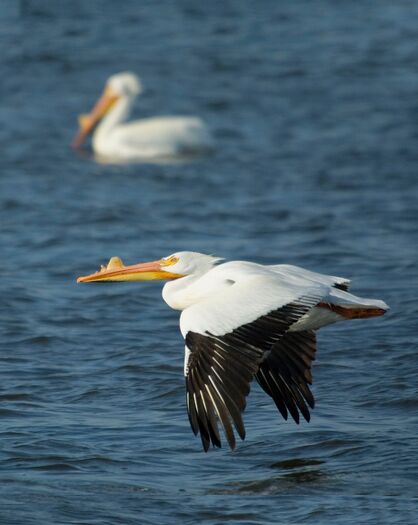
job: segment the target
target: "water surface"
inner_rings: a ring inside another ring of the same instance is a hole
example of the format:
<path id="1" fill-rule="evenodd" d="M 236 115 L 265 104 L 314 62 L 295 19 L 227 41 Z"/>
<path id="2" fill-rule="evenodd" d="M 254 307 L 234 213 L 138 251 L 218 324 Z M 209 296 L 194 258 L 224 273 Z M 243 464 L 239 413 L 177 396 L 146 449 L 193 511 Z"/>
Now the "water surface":
<path id="1" fill-rule="evenodd" d="M 418 508 L 417 373 L 418 109 L 417 27 L 418 5 L 413 1 L 337 3 L 221 2 L 203 6 L 192 2 L 40 2 L 2 3 L 0 22 L 2 96 L 0 138 L 2 144 L 0 190 L 1 253 L 0 354 L 0 512 L 2 524 L 220 524 L 315 523 L 338 525 L 357 523 L 415 524 Z M 223 449 L 204 454 L 187 421 L 182 371 L 183 343 L 178 328 L 178 315 L 161 301 L 159 283 L 76 286 L 75 276 L 93 271 L 115 254 L 128 263 L 154 259 L 184 249 L 267 263 L 285 262 L 352 278 L 355 294 L 383 299 L 392 307 L 387 317 L 340 324 L 320 331 L 313 389 L 317 402 L 310 425 L 284 422 L 269 399 L 254 384 L 245 415 L 247 438 L 233 453 Z M 69 149 L 78 114 L 90 108 L 108 76 L 124 69 L 139 73 L 147 89 L 136 106 L 134 117 L 168 114 L 199 115 L 207 121 L 217 140 L 216 153 L 187 163 L 113 166 L 97 164 L 91 157 L 77 156 Z"/>

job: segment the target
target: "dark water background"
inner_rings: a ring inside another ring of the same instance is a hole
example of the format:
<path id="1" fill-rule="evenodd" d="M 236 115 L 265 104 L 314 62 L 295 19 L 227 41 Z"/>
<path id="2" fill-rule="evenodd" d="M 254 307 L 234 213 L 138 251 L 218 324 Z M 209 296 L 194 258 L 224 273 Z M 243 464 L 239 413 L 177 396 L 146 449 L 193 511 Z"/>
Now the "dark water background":
<path id="1" fill-rule="evenodd" d="M 418 208 L 418 3 L 414 1 L 300 2 L 90 1 L 3 1 L 0 6 L 0 169 L 1 272 L 0 285 L 0 523 L 5 525 L 60 524 L 220 524 L 416 524 L 418 506 L 417 284 Z M 353 292 L 386 300 L 392 309 L 385 318 L 340 324 L 320 331 L 318 358 L 314 368 L 316 407 L 310 425 L 283 421 L 268 398 L 254 384 L 246 413 L 247 439 L 232 453 L 225 449 L 203 453 L 187 422 L 182 372 L 183 344 L 178 328 L 178 315 L 161 301 L 159 283 L 77 286 L 74 279 L 118 254 L 128 263 L 154 259 L 182 248 L 268 263 L 286 262 L 354 279 Z M 136 106 L 134 117 L 167 114 L 201 115 L 209 124 L 218 142 L 215 154 L 186 164 L 107 166 L 74 154 L 68 147 L 75 129 L 77 114 L 91 108 L 109 74 L 131 69 L 140 75 L 147 89 Z"/>

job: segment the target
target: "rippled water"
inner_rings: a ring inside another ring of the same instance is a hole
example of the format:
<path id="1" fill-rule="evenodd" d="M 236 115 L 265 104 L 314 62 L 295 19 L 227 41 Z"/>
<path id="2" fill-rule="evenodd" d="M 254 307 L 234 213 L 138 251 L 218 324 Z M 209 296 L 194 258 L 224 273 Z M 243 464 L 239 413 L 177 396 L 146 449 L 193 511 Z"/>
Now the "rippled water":
<path id="1" fill-rule="evenodd" d="M 168 2 L 50 2 L 5 0 L 0 6 L 1 79 L 0 136 L 1 311 L 0 392 L 0 516 L 3 524 L 225 524 L 310 523 L 333 524 L 374 523 L 415 524 L 418 507 L 417 381 L 418 101 L 417 35 L 418 5 L 413 1 L 336 3 L 218 2 L 207 5 L 190 1 Z M 163 304 L 158 283 L 76 286 L 74 277 L 92 270 L 115 254 L 128 263 L 154 259 L 182 248 L 266 263 L 285 262 L 354 279 L 353 292 L 386 300 L 392 308 L 387 317 L 336 325 L 321 331 L 313 387 L 317 402 L 310 425 L 284 422 L 269 399 L 254 384 L 246 413 L 247 439 L 232 453 L 225 449 L 203 453 L 187 422 L 182 372 L 183 344 L 178 329 L 178 315 Z M 77 114 L 91 107 L 108 75 L 128 68 L 140 74 L 147 89 L 137 105 L 134 116 L 161 114 L 197 114 L 208 122 L 217 140 L 216 153 L 187 164 L 102 166 L 89 157 L 77 157 L 68 147 L 75 129 Z"/>

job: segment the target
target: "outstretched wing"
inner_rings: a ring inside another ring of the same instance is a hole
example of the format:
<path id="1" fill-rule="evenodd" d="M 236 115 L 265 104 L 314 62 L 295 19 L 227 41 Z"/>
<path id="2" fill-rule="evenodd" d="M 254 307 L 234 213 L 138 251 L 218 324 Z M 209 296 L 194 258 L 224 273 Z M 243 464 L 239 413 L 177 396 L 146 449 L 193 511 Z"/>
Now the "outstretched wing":
<path id="1" fill-rule="evenodd" d="M 272 347 L 280 342 L 290 327 L 318 303 L 330 288 L 319 285 L 304 290 L 293 287 L 285 288 L 276 284 L 275 279 L 248 279 L 243 283 L 235 283 L 215 301 L 213 299 L 199 303 L 185 310 L 181 317 L 181 328 L 186 342 L 185 371 L 188 413 L 191 426 L 195 434 L 200 434 L 204 450 L 208 450 L 210 443 L 217 447 L 222 446 L 218 425 L 220 421 L 230 447 L 235 448 L 234 426 L 239 436 L 244 440 L 245 430 L 241 414 L 245 407 L 251 381 L 259 370 L 266 356 L 270 356 Z"/>
<path id="2" fill-rule="evenodd" d="M 312 383 L 311 365 L 315 358 L 316 346 L 316 336 L 314 331 L 301 331 L 299 332 L 287 332 L 271 349 L 269 353 L 261 364 L 255 377 L 260 385 L 268 395 L 272 397 L 282 416 L 287 420 L 289 412 L 296 423 L 299 423 L 299 411 L 306 421 L 310 421 L 309 407 L 314 409 L 314 398 L 309 388 Z"/>

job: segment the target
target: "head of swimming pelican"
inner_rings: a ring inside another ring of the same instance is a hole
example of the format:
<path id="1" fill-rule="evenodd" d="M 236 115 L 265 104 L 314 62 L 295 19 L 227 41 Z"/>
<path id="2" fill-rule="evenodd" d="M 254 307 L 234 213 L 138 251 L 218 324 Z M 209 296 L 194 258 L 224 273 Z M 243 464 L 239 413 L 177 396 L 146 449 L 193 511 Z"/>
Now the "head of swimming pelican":
<path id="1" fill-rule="evenodd" d="M 179 252 L 155 261 L 125 266 L 119 257 L 112 257 L 107 265 L 102 267 L 96 272 L 92 274 L 78 278 L 77 282 L 133 281 L 156 280 L 171 280 L 180 278 L 188 275 L 206 273 L 220 259 L 207 255 L 194 252 Z"/>
<path id="2" fill-rule="evenodd" d="M 138 95 L 143 91 L 143 87 L 141 82 L 137 75 L 131 72 L 123 72 L 111 76 L 107 81 L 106 86 L 112 90 L 116 94 L 120 97 L 134 97 Z"/>
<path id="3" fill-rule="evenodd" d="M 79 148 L 100 121 L 112 108 L 120 98 L 133 98 L 139 94 L 142 90 L 142 86 L 140 80 L 135 74 L 128 72 L 124 72 L 112 76 L 108 79 L 103 93 L 89 114 L 84 114 L 79 116 L 79 129 L 77 134 L 74 139 L 72 144 L 74 148 Z"/>

